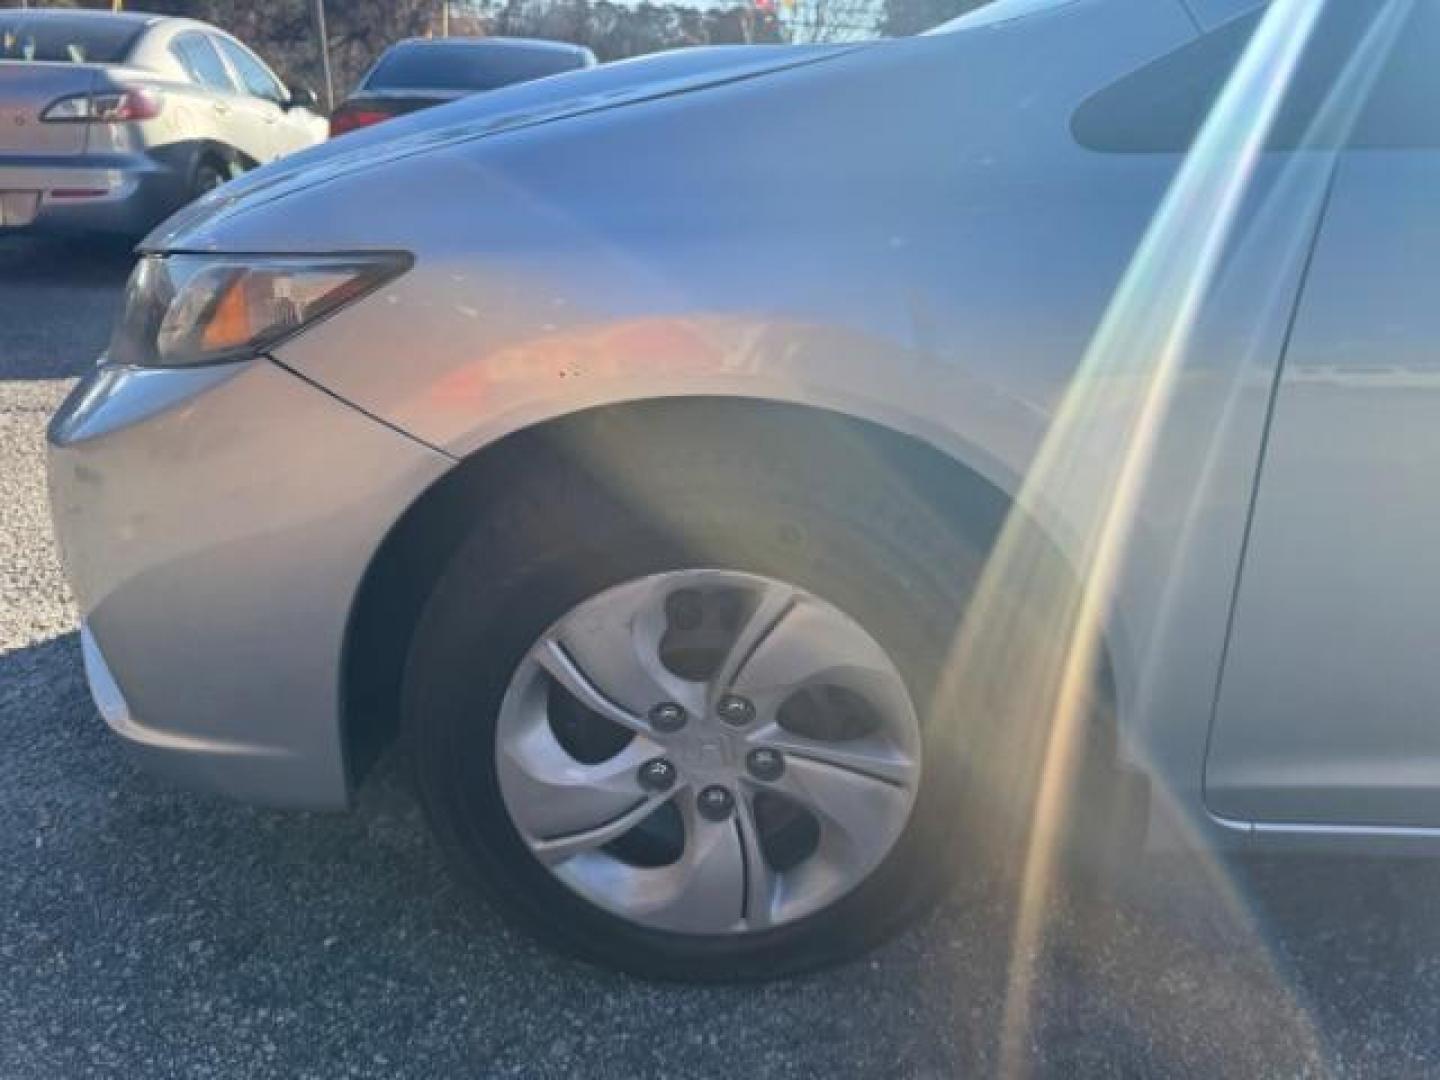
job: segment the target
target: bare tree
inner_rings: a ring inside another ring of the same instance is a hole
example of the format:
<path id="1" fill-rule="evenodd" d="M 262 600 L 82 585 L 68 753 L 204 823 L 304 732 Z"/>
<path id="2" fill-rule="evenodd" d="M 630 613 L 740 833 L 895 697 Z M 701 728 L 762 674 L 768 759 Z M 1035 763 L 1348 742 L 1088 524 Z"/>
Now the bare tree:
<path id="1" fill-rule="evenodd" d="M 883 0 L 794 0 L 796 7 L 776 9 L 777 0 L 723 0 L 714 6 L 608 0 L 449 0 L 450 34 L 528 36 L 575 42 L 592 48 L 602 61 L 692 45 L 853 39 L 861 8 L 872 23 Z M 253 46 L 287 82 L 321 86 L 324 81 L 310 0 L 134 0 L 152 12 L 195 17 L 223 27 Z M 439 33 L 441 26 L 441 0 L 326 0 L 327 29 L 336 95 L 343 98 L 383 50 L 401 38 Z M 46 0 L 107 8 L 112 0 Z M 19 0 L 0 0 L 0 6 L 17 4 Z"/>
<path id="2" fill-rule="evenodd" d="M 794 42 L 841 42 L 861 40 L 877 36 L 885 13 L 885 0 L 793 0 L 787 5 L 782 3 L 780 17 L 787 39 Z"/>
<path id="3" fill-rule="evenodd" d="M 886 36 L 908 36 L 924 31 L 992 1 L 990 0 L 884 0 L 884 14 L 879 27 Z"/>

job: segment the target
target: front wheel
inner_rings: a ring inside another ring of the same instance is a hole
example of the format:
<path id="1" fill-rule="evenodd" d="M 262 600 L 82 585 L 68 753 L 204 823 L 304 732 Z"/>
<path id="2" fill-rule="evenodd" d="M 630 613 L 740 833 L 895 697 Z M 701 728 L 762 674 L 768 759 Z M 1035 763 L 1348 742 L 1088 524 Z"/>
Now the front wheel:
<path id="1" fill-rule="evenodd" d="M 700 979 L 772 977 L 827 964 L 862 951 L 899 929 L 937 895 L 955 867 L 962 769 L 929 700 L 981 561 L 976 547 L 922 506 L 900 478 L 838 468 L 812 447 L 760 438 L 724 458 L 660 454 L 616 484 L 593 484 L 561 463 L 501 495 L 443 573 L 413 641 L 406 677 L 406 723 L 414 746 L 419 788 L 432 825 L 462 877 L 538 936 L 571 954 L 647 976 Z"/>

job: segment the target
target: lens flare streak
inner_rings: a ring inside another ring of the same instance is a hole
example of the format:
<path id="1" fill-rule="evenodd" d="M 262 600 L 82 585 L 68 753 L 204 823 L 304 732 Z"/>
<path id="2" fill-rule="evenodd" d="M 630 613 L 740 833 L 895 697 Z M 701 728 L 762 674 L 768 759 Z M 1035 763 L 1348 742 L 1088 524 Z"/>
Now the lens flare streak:
<path id="1" fill-rule="evenodd" d="M 1025 1074 L 1035 965 L 1081 754 L 1084 725 L 1095 704 L 1092 691 L 1102 658 L 1102 639 L 1140 498 L 1197 320 L 1226 249 L 1272 126 L 1324 5 L 1324 0 L 1276 0 L 1257 28 L 1174 179 L 1115 292 L 1016 502 L 1024 510 L 1061 504 L 1087 507 L 1076 536 L 1077 583 L 1068 587 L 1037 568 L 1045 564 L 1044 542 L 1014 514 L 992 556 L 960 635 L 948 674 L 961 717 L 985 717 L 985 729 L 971 744 L 983 747 L 989 804 L 1005 806 L 999 829 L 1014 832 L 1023 851 L 1000 1048 L 1001 1075 Z M 1045 627 L 1022 626 L 1012 611 L 1046 611 Z"/>

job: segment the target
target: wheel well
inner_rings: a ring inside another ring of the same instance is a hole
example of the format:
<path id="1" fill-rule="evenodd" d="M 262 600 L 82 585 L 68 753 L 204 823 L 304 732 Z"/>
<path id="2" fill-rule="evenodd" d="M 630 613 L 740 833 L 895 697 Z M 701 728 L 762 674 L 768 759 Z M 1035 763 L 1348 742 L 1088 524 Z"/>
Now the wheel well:
<path id="1" fill-rule="evenodd" d="M 465 459 L 417 499 L 391 530 L 368 568 L 350 617 L 342 672 L 343 738 L 350 781 L 356 784 L 398 732 L 401 683 L 408 644 L 426 600 L 453 553 L 495 494 L 527 471 L 555 467 L 536 462 L 584 461 L 584 449 L 602 428 L 611 439 L 617 429 L 625 439 L 642 439 L 658 426 L 671 429 L 703 414 L 707 427 L 728 415 L 743 414 L 748 432 L 758 424 L 781 426 L 787 435 L 832 448 L 839 469 L 850 455 L 862 455 L 872 468 L 877 461 L 889 476 L 903 476 L 929 510 L 939 514 L 988 551 L 1011 509 L 1011 498 L 976 472 L 931 445 L 883 426 L 816 407 L 732 398 L 682 398 L 605 406 L 561 417 L 509 435 Z"/>
<path id="2" fill-rule="evenodd" d="M 206 162 L 213 163 L 229 178 L 254 168 L 258 163 L 234 148 L 218 142 L 207 142 L 198 151 L 193 159 L 195 168 Z"/>

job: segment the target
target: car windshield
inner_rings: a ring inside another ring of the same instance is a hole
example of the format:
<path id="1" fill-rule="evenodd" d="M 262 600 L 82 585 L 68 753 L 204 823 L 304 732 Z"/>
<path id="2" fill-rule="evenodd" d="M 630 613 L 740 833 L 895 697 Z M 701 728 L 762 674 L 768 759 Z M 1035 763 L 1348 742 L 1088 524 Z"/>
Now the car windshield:
<path id="1" fill-rule="evenodd" d="M 369 90 L 421 89 L 482 91 L 583 67 L 582 55 L 572 50 L 492 41 L 419 43 L 395 47 L 383 57 L 365 82 Z"/>
<path id="2" fill-rule="evenodd" d="M 144 28 L 134 20 L 88 16 L 60 17 L 48 15 L 12 14 L 0 16 L 0 60 L 76 63 L 117 63 L 124 60 L 130 48 Z"/>

